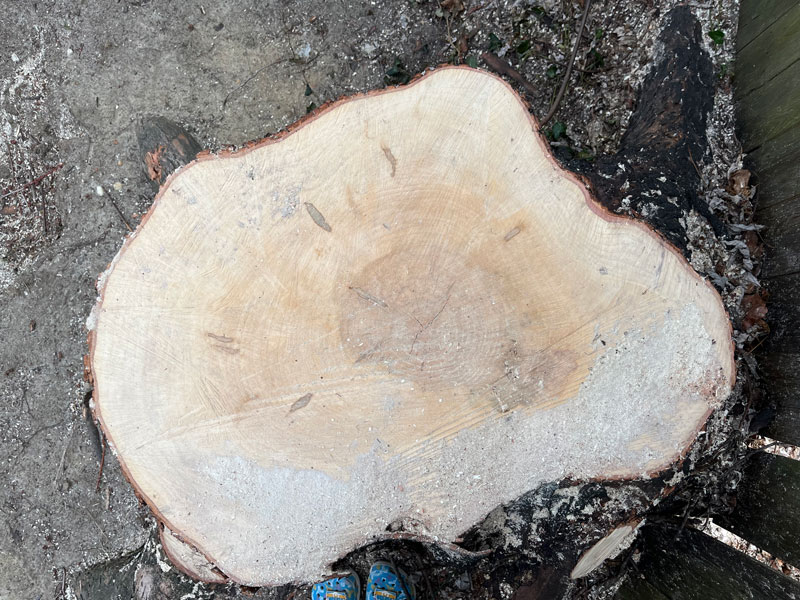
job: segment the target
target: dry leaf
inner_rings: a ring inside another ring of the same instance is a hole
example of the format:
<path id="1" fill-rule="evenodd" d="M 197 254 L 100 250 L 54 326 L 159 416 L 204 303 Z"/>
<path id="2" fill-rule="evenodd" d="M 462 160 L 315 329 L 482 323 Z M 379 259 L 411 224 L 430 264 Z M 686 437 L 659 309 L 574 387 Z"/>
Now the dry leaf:
<path id="1" fill-rule="evenodd" d="M 730 175 L 726 189 L 727 192 L 732 195 L 740 195 L 748 199 L 750 195 L 749 181 L 751 173 L 748 169 L 740 169 Z"/>

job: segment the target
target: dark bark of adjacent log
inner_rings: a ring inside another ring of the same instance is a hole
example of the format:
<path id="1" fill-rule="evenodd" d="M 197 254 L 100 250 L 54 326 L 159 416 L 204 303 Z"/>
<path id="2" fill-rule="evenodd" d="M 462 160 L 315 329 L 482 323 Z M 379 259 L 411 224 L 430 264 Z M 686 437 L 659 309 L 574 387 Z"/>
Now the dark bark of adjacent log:
<path id="1" fill-rule="evenodd" d="M 673 528 L 646 527 L 642 534 L 641 544 L 643 555 L 636 573 L 623 585 L 616 597 L 620 600 L 695 600 L 699 598 L 706 600 L 787 600 L 800 597 L 800 584 L 773 569 L 694 529 L 684 529 L 679 533 Z"/>
<path id="2" fill-rule="evenodd" d="M 459 545 L 474 554 L 444 553 L 441 548 L 412 541 L 401 542 L 387 541 L 361 548 L 341 560 L 336 566 L 344 570 L 352 569 L 365 574 L 373 562 L 382 557 L 391 556 L 398 565 L 407 565 L 410 570 L 421 564 L 429 574 L 430 594 L 422 598 L 436 598 L 439 587 L 451 586 L 460 578 L 468 577 L 473 598 L 500 598 L 509 587 L 516 592 L 513 598 L 520 600 L 527 598 L 555 599 L 569 596 L 572 591 L 587 588 L 595 582 L 591 578 L 578 582 L 570 580 L 570 573 L 583 552 L 621 523 L 646 512 L 654 499 L 664 491 L 666 479 L 671 473 L 645 482 L 577 484 L 566 482 L 545 485 L 492 512 L 485 521 L 467 534 Z M 612 561 L 611 572 L 619 568 L 620 560 Z"/>
<path id="3" fill-rule="evenodd" d="M 580 171 L 585 176 L 599 201 L 613 212 L 629 212 L 647 222 L 686 254 L 686 227 L 681 221 L 689 211 L 695 211 L 706 217 L 718 234 L 722 232 L 721 223 L 709 210 L 706 202 L 699 194 L 700 178 L 697 166 L 707 151 L 706 131 L 708 115 L 713 106 L 714 82 L 712 63 L 702 46 L 702 32 L 700 24 L 686 5 L 671 10 L 668 22 L 659 39 L 661 50 L 656 63 L 644 81 L 638 97 L 637 107 L 631 118 L 617 154 L 597 158 L 593 166 L 568 163 L 569 167 Z"/>
<path id="4" fill-rule="evenodd" d="M 195 138 L 185 129 L 179 125 L 163 117 L 148 116 L 141 118 L 137 126 L 137 136 L 144 172 L 147 180 L 153 190 L 157 191 L 161 185 L 172 172 L 195 159 L 202 148 Z"/>

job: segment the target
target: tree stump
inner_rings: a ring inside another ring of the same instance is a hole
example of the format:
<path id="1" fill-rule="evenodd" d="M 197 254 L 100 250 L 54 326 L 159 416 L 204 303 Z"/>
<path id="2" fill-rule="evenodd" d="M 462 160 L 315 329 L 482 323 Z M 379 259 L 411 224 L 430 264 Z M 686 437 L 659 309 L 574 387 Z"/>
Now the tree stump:
<path id="1" fill-rule="evenodd" d="M 335 102 L 282 135 L 238 151 L 204 156 L 169 178 L 137 232 L 131 236 L 100 281 L 101 297 L 93 313 L 90 337 L 95 412 L 131 483 L 160 519 L 212 572 L 248 586 L 308 582 L 326 577 L 332 563 L 357 547 L 400 533 L 433 543 L 455 542 L 493 509 L 553 480 L 626 480 L 657 473 L 679 460 L 715 405 L 727 397 L 735 380 L 730 325 L 717 292 L 691 269 L 678 250 L 643 223 L 609 214 L 574 176 L 556 164 L 521 99 L 500 78 L 469 68 L 440 68 L 405 87 Z"/>

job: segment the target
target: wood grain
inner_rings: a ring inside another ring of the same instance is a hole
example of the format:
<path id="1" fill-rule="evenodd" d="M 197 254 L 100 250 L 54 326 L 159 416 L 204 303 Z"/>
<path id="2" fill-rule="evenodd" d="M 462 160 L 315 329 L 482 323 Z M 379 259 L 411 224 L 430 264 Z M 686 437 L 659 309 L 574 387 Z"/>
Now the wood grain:
<path id="1" fill-rule="evenodd" d="M 758 88 L 737 99 L 743 148 L 747 152 L 785 132 L 796 130 L 800 124 L 800 61 L 796 61 Z"/>
<path id="2" fill-rule="evenodd" d="M 783 16 L 797 4 L 795 0 L 743 0 L 740 6 L 740 21 L 738 26 L 737 43 L 737 52 L 741 52 L 756 39 L 763 34 L 773 25 L 780 22 Z"/>
<path id="3" fill-rule="evenodd" d="M 736 90 L 738 95 L 743 96 L 767 83 L 800 59 L 800 46 L 797 42 L 800 37 L 800 4 L 795 4 L 754 39 L 736 54 Z"/>
<path id="4" fill-rule="evenodd" d="M 685 528 L 676 539 L 677 530 L 655 527 L 644 527 L 643 554 L 638 566 L 614 597 L 619 600 L 695 600 L 699 598 L 710 600 L 793 600 L 800 597 L 800 583 L 699 531 Z"/>
<path id="5" fill-rule="evenodd" d="M 276 140 L 266 140 L 242 152 L 201 158 L 172 177 L 100 282 L 102 296 L 90 321 L 95 410 L 131 482 L 163 522 L 235 582 L 257 585 L 319 580 L 333 560 L 412 521 L 417 538 L 452 542 L 496 507 L 552 479 L 633 478 L 659 471 L 679 459 L 715 404 L 729 393 L 734 377 L 729 323 L 717 293 L 690 268 L 680 254 L 645 225 L 606 213 L 573 176 L 556 165 L 520 98 L 499 78 L 467 68 L 444 68 L 404 88 L 339 101 Z"/>
<path id="6" fill-rule="evenodd" d="M 762 453 L 751 458 L 746 466 L 744 479 L 740 486 L 735 509 L 731 514 L 717 519 L 719 524 L 773 555 L 793 565 L 800 565 L 800 523 L 797 516 L 800 511 L 800 461 L 780 456 Z"/>

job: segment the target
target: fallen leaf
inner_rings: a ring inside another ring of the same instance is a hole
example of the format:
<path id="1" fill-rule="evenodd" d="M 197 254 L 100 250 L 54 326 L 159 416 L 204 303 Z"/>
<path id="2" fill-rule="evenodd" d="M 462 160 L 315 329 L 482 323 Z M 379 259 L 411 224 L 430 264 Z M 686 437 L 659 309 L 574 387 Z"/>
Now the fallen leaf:
<path id="1" fill-rule="evenodd" d="M 740 169 L 730 175 L 725 191 L 732 195 L 740 195 L 749 198 L 750 194 L 749 181 L 752 173 L 746 169 Z"/>
<path id="2" fill-rule="evenodd" d="M 440 4 L 441 8 L 449 11 L 454 14 L 463 11 L 464 7 L 462 0 L 443 0 Z"/>
<path id="3" fill-rule="evenodd" d="M 762 322 L 768 311 L 765 301 L 759 293 L 745 295 L 742 301 L 742 308 L 745 314 L 742 322 L 742 326 L 746 332 L 753 326 Z"/>

